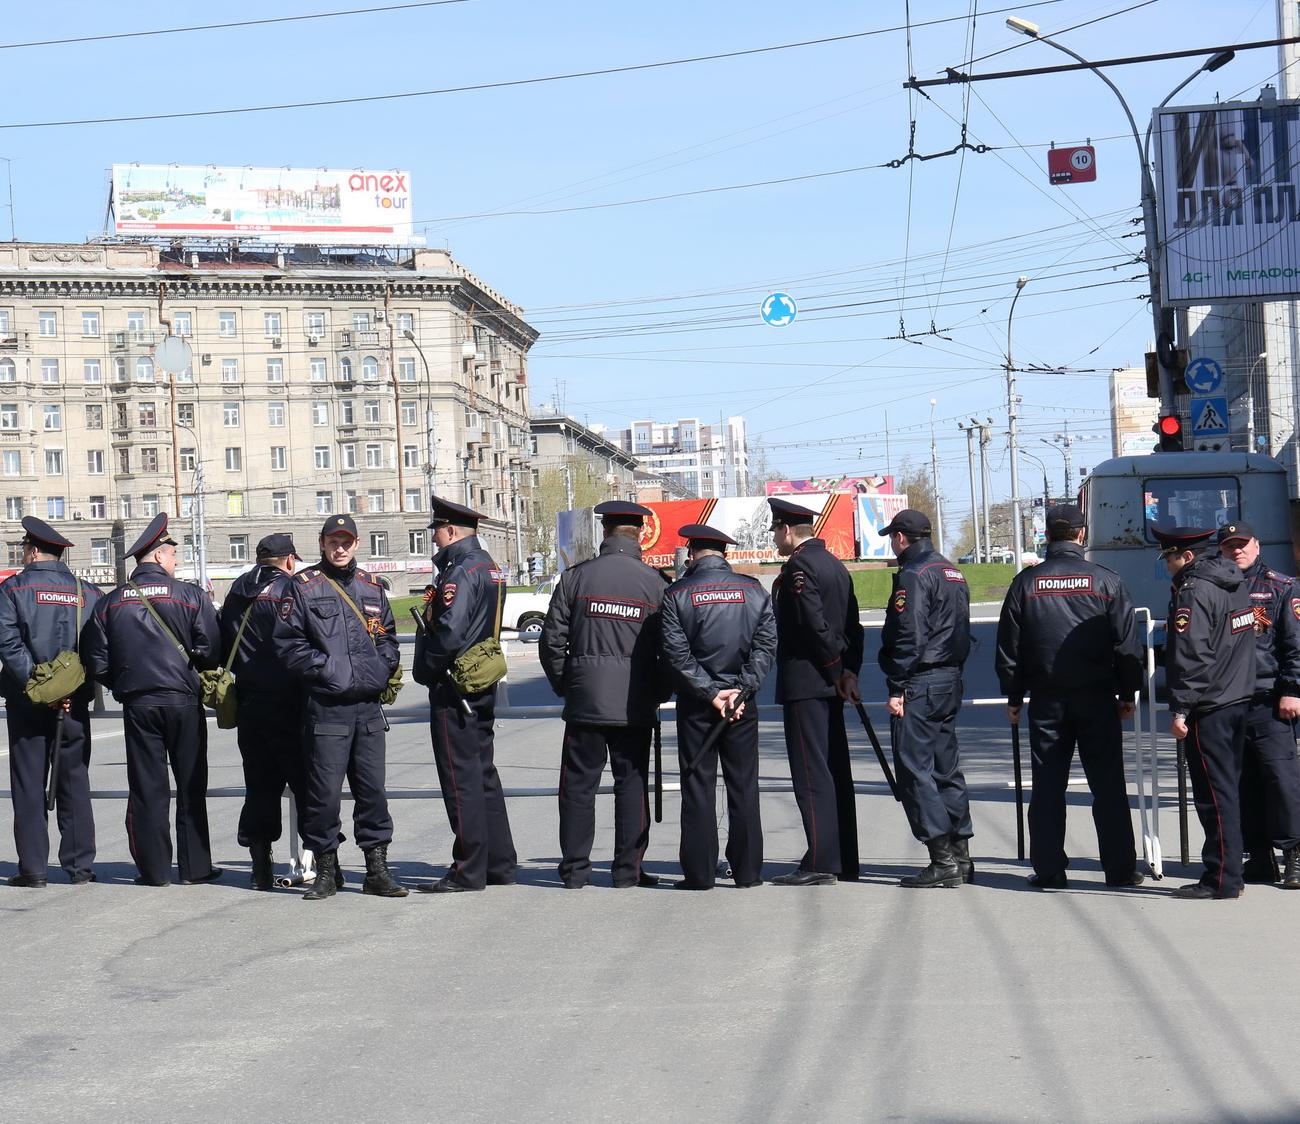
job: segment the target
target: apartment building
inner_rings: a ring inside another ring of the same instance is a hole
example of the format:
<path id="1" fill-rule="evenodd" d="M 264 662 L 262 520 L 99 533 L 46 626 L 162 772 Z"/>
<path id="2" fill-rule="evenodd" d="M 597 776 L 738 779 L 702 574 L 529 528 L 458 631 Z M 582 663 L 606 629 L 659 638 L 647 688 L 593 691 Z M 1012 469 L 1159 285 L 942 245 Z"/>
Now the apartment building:
<path id="1" fill-rule="evenodd" d="M 690 495 L 706 498 L 720 498 L 744 495 L 748 469 L 745 424 L 743 416 L 734 416 L 715 423 L 702 422 L 699 418 L 682 418 L 674 422 L 634 421 L 629 428 L 620 430 L 592 426 L 594 430 L 636 457 L 641 468 L 664 477 Z"/>
<path id="2" fill-rule="evenodd" d="M 185 576 L 205 575 L 219 590 L 250 563 L 259 537 L 288 529 L 311 562 L 322 517 L 337 510 L 354 513 L 361 533 L 360 562 L 391 577 L 393 589 L 421 588 L 429 578 L 431 545 L 425 528 L 431 490 L 486 513 L 479 535 L 500 562 L 515 562 L 516 526 L 531 522 L 526 354 L 537 336 L 516 307 L 461 267 L 445 251 L 418 249 L 392 259 L 375 250 L 349 252 L 308 247 L 247 251 L 229 245 L 112 243 L 0 245 L 0 493 L 8 563 L 20 560 L 21 516 L 35 514 L 64 527 L 76 544 L 69 561 L 89 579 L 112 581 L 114 530 L 129 543 L 159 510 L 171 512 L 173 533 L 183 542 Z M 159 370 L 153 349 L 169 331 L 191 345 L 192 364 L 175 375 Z"/>

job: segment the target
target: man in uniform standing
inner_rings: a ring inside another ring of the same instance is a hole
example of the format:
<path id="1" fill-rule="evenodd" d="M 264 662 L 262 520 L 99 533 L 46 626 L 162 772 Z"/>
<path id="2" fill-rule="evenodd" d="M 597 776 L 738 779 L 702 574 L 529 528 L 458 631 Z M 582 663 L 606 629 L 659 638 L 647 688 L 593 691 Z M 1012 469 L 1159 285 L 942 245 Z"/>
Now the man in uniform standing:
<path id="1" fill-rule="evenodd" d="M 774 586 L 774 607 L 778 638 L 776 700 L 783 705 L 784 728 L 792 782 L 808 845 L 797 870 L 773 879 L 773 884 L 795 886 L 834 884 L 837 878 L 857 881 L 859 869 L 855 796 L 843 712 L 844 701 L 859 701 L 857 681 L 863 654 L 863 635 L 856 598 L 847 569 L 814 534 L 817 513 L 781 498 L 768 498 L 777 553 L 786 559 Z"/>
<path id="2" fill-rule="evenodd" d="M 55 768 L 60 865 L 74 885 L 94 881 L 95 835 L 88 774 L 91 745 L 88 705 L 94 689 L 90 680 L 64 700 L 39 705 L 30 701 L 25 690 L 35 668 L 62 653 L 79 649 L 79 627 L 102 594 L 97 586 L 77 580 L 61 559 L 72 543 L 39 518 L 23 517 L 23 570 L 0 585 L 0 688 L 5 699 L 15 840 L 19 871 L 7 881 L 12 887 L 45 888 L 49 853 L 48 816 L 45 802 L 46 768 Z"/>
<path id="3" fill-rule="evenodd" d="M 1092 812 L 1107 886 L 1139 886 L 1144 879 L 1136 870 L 1136 849 L 1124 771 L 1121 721 L 1132 717 L 1142 674 L 1142 653 L 1130 597 L 1118 574 L 1084 558 L 1085 522 L 1079 507 L 1061 504 L 1046 511 L 1047 553 L 1044 561 L 1016 574 L 1003 605 L 998 629 L 997 672 L 1012 725 L 1019 725 L 1025 693 L 1029 692 L 1032 793 L 1029 810 L 1031 886 L 1042 889 L 1065 889 L 1066 790 L 1076 745 L 1093 798 Z"/>
<path id="4" fill-rule="evenodd" d="M 917 874 L 900 879 L 901 886 L 919 888 L 954 887 L 974 878 L 968 843 L 973 833 L 966 784 L 960 765 L 956 726 L 962 698 L 962 669 L 970 648 L 969 593 L 963 573 L 932 546 L 930 518 L 918 510 L 903 509 L 882 532 L 899 560 L 883 628 L 878 664 L 886 677 L 895 762 L 902 802 L 915 838 L 926 844 L 931 862 Z"/>
<path id="5" fill-rule="evenodd" d="M 665 584 L 658 572 L 641 561 L 640 528 L 650 509 L 624 501 L 606 501 L 593 509 L 601 518 L 604 536 L 597 557 L 566 569 L 553 595 L 539 644 L 539 659 L 552 688 L 564 701 L 565 727 L 559 793 L 561 863 L 558 874 L 567 889 L 586 887 L 591 875 L 590 854 L 595 834 L 595 795 L 607 758 L 614 778 L 615 832 L 612 878 L 615 888 L 656 886 L 659 880 L 641 869 L 649 832 L 648 776 L 650 743 L 660 701 L 668 696 L 659 664 L 660 610 Z"/>
<path id="6" fill-rule="evenodd" d="M 729 829 L 726 856 L 737 888 L 761 885 L 763 845 L 759 806 L 757 693 L 776 655 L 776 626 L 770 598 L 757 579 L 733 572 L 725 557 L 726 546 L 736 540 L 705 524 L 688 524 L 677 533 L 688 541 L 689 566 L 684 576 L 666 590 L 662 607 L 662 643 L 677 689 L 677 724 L 681 781 L 681 839 L 679 857 L 684 877 L 676 886 L 681 889 L 708 890 L 715 884 L 718 853 L 716 810 L 716 777 L 720 757 L 727 796 Z M 724 719 L 729 723 L 704 758 L 700 755 L 713 726 Z"/>
<path id="7" fill-rule="evenodd" d="M 251 851 L 251 889 L 268 892 L 274 886 L 272 845 L 282 834 L 281 801 L 287 785 L 301 813 L 306 797 L 306 768 L 302 740 L 303 702 L 300 684 L 276 658 L 271 637 L 299 557 L 290 534 L 273 534 L 262 539 L 256 546 L 256 566 L 235 580 L 221 610 L 223 647 L 234 654 L 233 670 L 237 679 L 237 736 L 245 780 L 245 798 L 238 825 L 238 842 Z"/>
<path id="8" fill-rule="evenodd" d="M 1278 877 L 1274 846 L 1283 851 L 1285 866 L 1282 883 L 1286 889 L 1300 889 L 1300 763 L 1297 759 L 1294 722 L 1300 715 L 1300 597 L 1290 576 L 1273 571 L 1260 560 L 1260 543 L 1249 525 L 1240 521 L 1220 527 L 1217 537 L 1222 555 L 1242 569 L 1256 619 L 1256 680 L 1247 715 L 1240 797 L 1244 850 L 1251 856 L 1243 871 L 1245 882 L 1275 883 Z"/>
<path id="9" fill-rule="evenodd" d="M 394 833 L 385 790 L 385 721 L 380 700 L 400 683 L 400 659 L 392 610 L 381 585 L 356 564 L 357 528 L 351 515 L 330 515 L 320 533 L 321 561 L 297 574 L 289 583 L 272 636 L 276 657 L 305 690 L 304 739 L 307 762 L 307 782 L 301 817 L 301 836 L 316 858 L 316 880 L 303 899 L 320 901 L 337 893 L 342 781 L 347 777 L 354 800 L 354 835 L 367 861 L 362 893 L 387 897 L 405 897 L 408 891 L 393 879 L 387 863 L 387 849 Z"/>
<path id="10" fill-rule="evenodd" d="M 83 657 L 89 674 L 110 688 L 123 707 L 128 787 L 126 822 L 130 852 L 138 868 L 137 885 L 168 886 L 171 862 L 169 761 L 176 786 L 176 849 L 180 880 L 186 884 L 214 881 L 224 872 L 213 867 L 206 807 L 207 775 L 207 730 L 198 672 L 218 666 L 222 653 L 219 622 L 209 596 L 195 584 L 176 579 L 177 549 L 168 531 L 168 514 L 160 512 L 127 552 L 138 562 L 128 581 L 99 600 L 83 632 Z"/>
<path id="11" fill-rule="evenodd" d="M 1239 789 L 1248 709 L 1256 684 L 1255 615 L 1240 567 L 1210 549 L 1214 531 L 1185 527 L 1154 531 L 1174 587 L 1167 619 L 1166 668 L 1172 735 L 1185 743 L 1196 809 L 1205 834 L 1202 856 L 1205 869 L 1199 881 L 1175 889 L 1174 896 L 1194 900 L 1238 898 L 1242 889 L 1242 836 L 1239 803 Z"/>
<path id="12" fill-rule="evenodd" d="M 438 893 L 482 890 L 489 885 L 509 885 L 515 882 L 517 860 L 499 775 L 494 764 L 495 681 L 472 693 L 461 693 L 449 674 L 456 661 L 486 641 L 498 641 L 506 591 L 506 576 L 480 544 L 476 532 L 481 513 L 434 496 L 430 526 L 438 552 L 433 559 L 439 575 L 425 610 L 423 627 L 416 637 L 415 680 L 429 688 L 432 745 L 446 810 L 454 836 L 452 864 L 446 875 L 433 884 L 419 886 L 420 891 Z"/>

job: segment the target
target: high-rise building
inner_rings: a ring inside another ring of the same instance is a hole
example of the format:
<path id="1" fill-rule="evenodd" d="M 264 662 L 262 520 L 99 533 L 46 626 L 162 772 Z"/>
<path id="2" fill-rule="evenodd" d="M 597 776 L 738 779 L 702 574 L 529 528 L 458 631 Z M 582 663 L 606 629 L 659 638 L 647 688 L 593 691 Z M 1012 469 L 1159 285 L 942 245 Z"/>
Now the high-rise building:
<path id="1" fill-rule="evenodd" d="M 748 465 L 744 417 L 734 416 L 715 423 L 703 422 L 697 418 L 681 418 L 674 422 L 634 421 L 628 429 L 616 430 L 595 426 L 591 428 L 633 455 L 645 470 L 667 477 L 691 495 L 707 498 L 723 498 L 745 494 Z"/>
<path id="2" fill-rule="evenodd" d="M 292 531 L 304 559 L 315 560 L 320 525 L 330 512 L 352 512 L 360 528 L 360 564 L 391 575 L 393 589 L 420 588 L 429 578 L 431 546 L 426 528 L 431 490 L 486 513 L 479 535 L 502 564 L 515 563 L 516 526 L 529 524 L 527 353 L 537 335 L 517 308 L 439 250 L 417 249 L 389 259 L 379 251 L 265 250 L 108 242 L 0 245 L 0 492 L 8 563 L 20 560 L 21 516 L 31 513 L 64 526 L 77 545 L 69 562 L 86 576 L 112 581 L 114 527 L 129 544 L 159 510 L 171 512 L 173 533 L 183 544 L 183 576 L 198 576 L 201 561 L 218 591 L 251 562 L 258 538 L 274 531 Z M 154 349 L 166 334 L 183 337 L 193 351 L 191 366 L 173 375 L 160 369 Z"/>

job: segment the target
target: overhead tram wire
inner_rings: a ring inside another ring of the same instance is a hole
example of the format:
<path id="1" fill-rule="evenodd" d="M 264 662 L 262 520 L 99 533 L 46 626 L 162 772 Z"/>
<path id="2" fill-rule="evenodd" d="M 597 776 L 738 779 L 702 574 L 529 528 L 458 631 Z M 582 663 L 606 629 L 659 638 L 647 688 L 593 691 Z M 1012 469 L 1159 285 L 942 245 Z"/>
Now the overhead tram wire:
<path id="1" fill-rule="evenodd" d="M 18 43 L 0 43 L 0 50 L 6 50 L 78 44 L 189 33 L 301 22 L 355 15 L 362 15 L 404 10 L 428 8 L 471 2 L 468 0 L 423 0 L 423 1 L 286 16 L 130 32 L 122 32 Z"/>
<path id="2" fill-rule="evenodd" d="M 10 130 L 127 123 L 260 113 L 355 104 L 379 103 L 508 88 L 525 87 L 589 78 L 677 67 L 852 41 L 902 31 L 903 27 L 895 26 L 779 44 L 644 63 L 600 68 L 527 78 L 511 79 L 426 90 L 219 109 L 28 122 L 0 123 L 0 130 Z M 1063 0 L 1035 0 L 1035 2 L 1009 6 L 986 14 L 990 15 L 1063 2 Z M 944 17 L 923 22 L 915 26 L 933 26 L 964 20 L 965 17 Z"/>
<path id="3" fill-rule="evenodd" d="M 1053 37 L 1109 20 L 1149 6 L 1157 2 L 1157 0 L 1141 0 L 1139 2 L 1113 12 L 1070 26 L 1054 30 L 1048 33 Z M 971 59 L 967 62 L 967 70 L 976 63 L 1028 46 L 1031 41 L 1021 38 L 1008 46 Z"/>

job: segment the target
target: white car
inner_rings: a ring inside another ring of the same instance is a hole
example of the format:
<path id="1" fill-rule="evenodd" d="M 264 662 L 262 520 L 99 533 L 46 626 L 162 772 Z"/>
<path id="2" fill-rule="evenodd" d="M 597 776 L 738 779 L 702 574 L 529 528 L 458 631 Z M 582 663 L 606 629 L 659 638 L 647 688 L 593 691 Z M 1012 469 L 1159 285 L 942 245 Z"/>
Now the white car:
<path id="1" fill-rule="evenodd" d="M 536 642 L 540 637 L 542 627 L 557 579 L 551 578 L 537 585 L 532 592 L 511 592 L 507 594 L 502 621 L 503 628 L 516 630 L 521 640 Z"/>

